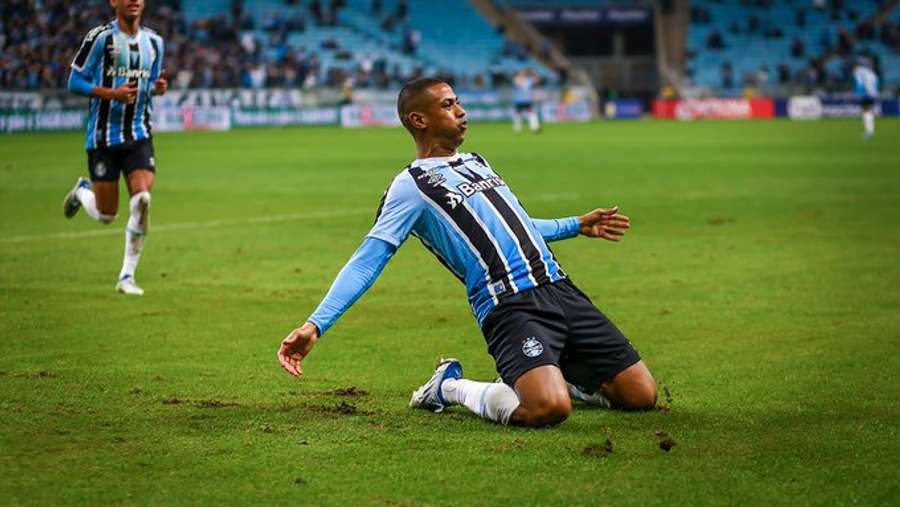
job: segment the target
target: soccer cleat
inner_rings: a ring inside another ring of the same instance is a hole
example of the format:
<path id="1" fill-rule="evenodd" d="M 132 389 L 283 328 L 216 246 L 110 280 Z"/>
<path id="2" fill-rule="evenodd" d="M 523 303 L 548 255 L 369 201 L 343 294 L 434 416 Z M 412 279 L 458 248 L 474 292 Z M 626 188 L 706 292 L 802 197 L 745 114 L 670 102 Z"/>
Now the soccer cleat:
<path id="1" fill-rule="evenodd" d="M 66 218 L 73 218 L 81 207 L 81 203 L 76 195 L 76 191 L 80 188 L 85 188 L 90 189 L 91 185 L 90 181 L 83 177 L 79 177 L 71 191 L 66 196 L 64 202 L 64 214 Z"/>
<path id="2" fill-rule="evenodd" d="M 442 383 L 449 378 L 458 379 L 462 378 L 463 372 L 461 363 L 457 359 L 451 358 L 440 358 L 437 366 L 431 378 L 423 385 L 413 392 L 409 404 L 410 407 L 427 409 L 437 413 L 441 411 L 450 404 L 443 397 L 441 390 Z"/>
<path id="3" fill-rule="evenodd" d="M 572 400 L 577 400 L 589 405 L 607 408 L 611 408 L 611 403 L 604 395 L 599 392 L 592 393 L 588 393 L 583 389 L 570 383 L 567 383 L 569 393 Z"/>
<path id="4" fill-rule="evenodd" d="M 135 280 L 133 276 L 129 275 L 124 275 L 119 281 L 116 286 L 116 290 L 122 294 L 142 296 L 144 294 L 144 290 L 137 285 Z"/>

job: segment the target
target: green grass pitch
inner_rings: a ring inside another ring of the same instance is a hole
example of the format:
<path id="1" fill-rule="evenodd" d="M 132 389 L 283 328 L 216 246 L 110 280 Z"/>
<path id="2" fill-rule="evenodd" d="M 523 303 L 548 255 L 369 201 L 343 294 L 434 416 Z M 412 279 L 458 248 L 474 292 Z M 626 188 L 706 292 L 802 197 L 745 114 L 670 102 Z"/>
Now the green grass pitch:
<path id="1" fill-rule="evenodd" d="M 429 376 L 439 354 L 461 357 L 469 378 L 491 380 L 496 374 L 460 286 L 415 240 L 404 246 L 375 285 L 318 344 L 298 381 L 281 372 L 274 354 L 281 338 L 313 309 L 370 226 L 384 187 L 414 157 L 411 142 L 400 129 L 299 128 L 159 135 L 156 140 L 159 175 L 153 202 L 152 227 L 137 278 L 148 293 L 142 298 L 124 298 L 113 291 L 122 258 L 124 219 L 107 228 L 80 216 L 63 219 L 60 201 L 86 165 L 80 133 L 11 135 L 0 140 L 0 504 L 109 504 L 492 505 L 899 504 L 900 491 L 900 121 L 881 121 L 874 141 L 861 141 L 859 121 L 639 122 L 551 125 L 542 136 L 512 135 L 507 125 L 473 125 L 463 150 L 483 152 L 536 217 L 565 216 L 616 203 L 633 219 L 633 229 L 620 244 L 579 239 L 555 244 L 553 249 L 574 280 L 631 338 L 670 399 L 662 395 L 663 410 L 641 414 L 579 408 L 556 430 L 526 430 L 493 426 L 458 408 L 439 415 L 407 409 L 409 393 Z M 676 443 L 667 453 L 659 445 L 665 437 Z"/>

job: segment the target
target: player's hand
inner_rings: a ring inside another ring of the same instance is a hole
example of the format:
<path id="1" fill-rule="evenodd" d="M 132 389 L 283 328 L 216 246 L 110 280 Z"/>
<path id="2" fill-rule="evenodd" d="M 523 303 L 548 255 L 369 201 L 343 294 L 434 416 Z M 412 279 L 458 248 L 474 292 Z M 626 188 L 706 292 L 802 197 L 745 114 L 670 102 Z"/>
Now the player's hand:
<path id="1" fill-rule="evenodd" d="M 162 96 L 167 92 L 168 88 L 168 78 L 167 71 L 164 70 L 159 78 L 154 83 L 153 95 L 158 96 Z"/>
<path id="2" fill-rule="evenodd" d="M 116 101 L 131 104 L 135 102 L 138 91 L 138 87 L 136 83 L 128 81 L 116 88 L 111 90 L 109 99 Z"/>
<path id="3" fill-rule="evenodd" d="M 612 241 L 618 241 L 630 227 L 630 221 L 629 217 L 618 213 L 618 206 L 609 209 L 599 208 L 579 217 L 580 233 L 585 236 L 595 238 L 601 238 Z"/>
<path id="4" fill-rule="evenodd" d="M 300 327 L 291 331 L 283 341 L 277 353 L 278 359 L 282 367 L 291 375 L 298 377 L 303 374 L 300 363 L 311 351 L 318 339 L 318 330 L 316 326 L 310 322 L 307 322 Z"/>

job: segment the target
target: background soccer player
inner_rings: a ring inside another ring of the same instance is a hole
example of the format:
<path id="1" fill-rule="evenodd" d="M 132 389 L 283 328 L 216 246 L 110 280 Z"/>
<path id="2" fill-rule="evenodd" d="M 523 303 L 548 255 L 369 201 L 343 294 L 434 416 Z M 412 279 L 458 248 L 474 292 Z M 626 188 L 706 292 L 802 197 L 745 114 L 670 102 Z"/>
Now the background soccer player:
<path id="1" fill-rule="evenodd" d="M 153 31 L 139 25 L 144 6 L 144 0 L 109 0 L 117 19 L 93 29 L 87 34 L 71 65 L 68 89 L 75 93 L 91 97 L 86 146 L 90 181 L 80 177 L 64 202 L 64 215 L 71 219 L 81 207 L 92 218 L 107 225 L 116 219 L 119 204 L 118 187 L 120 173 L 124 175 L 130 197 L 129 208 L 130 214 L 126 229 L 124 258 L 116 289 L 124 294 L 143 295 L 143 290 L 136 284 L 134 276 L 148 229 L 151 192 L 155 179 L 155 162 L 151 128 L 152 96 L 165 94 L 168 86 L 166 78 L 161 74 L 164 49 L 163 39 Z"/>
<path id="2" fill-rule="evenodd" d="M 515 132 L 520 132 L 522 128 L 522 123 L 523 115 L 527 116 L 530 130 L 535 133 L 540 132 L 540 124 L 536 108 L 534 97 L 534 88 L 537 84 L 538 77 L 531 69 L 525 69 L 518 72 L 513 80 L 513 128 Z"/>
<path id="3" fill-rule="evenodd" d="M 870 62 L 866 59 L 861 59 L 857 64 L 853 72 L 855 84 L 855 92 L 860 99 L 862 110 L 862 115 L 864 126 L 864 137 L 870 139 L 874 136 L 875 126 L 875 104 L 878 97 L 879 80 L 875 72 L 872 70 Z"/>
<path id="4" fill-rule="evenodd" d="M 571 413 L 571 397 L 602 405 L 636 409 L 652 408 L 656 401 L 656 383 L 630 343 L 570 280 L 547 246 L 547 242 L 582 235 L 616 241 L 629 226 L 629 220 L 616 209 L 597 209 L 583 216 L 552 220 L 531 219 L 502 179 L 479 154 L 458 152 L 467 131 L 466 114 L 450 86 L 441 81 L 425 78 L 412 81 L 401 90 L 398 101 L 399 118 L 415 139 L 419 156 L 392 181 L 379 206 L 375 225 L 337 278 L 323 301 L 303 326 L 292 331 L 283 341 L 277 355 L 283 368 L 296 377 L 301 374 L 300 362 L 310 353 L 318 338 L 370 287 L 399 246 L 412 234 L 462 283 L 504 383 L 478 382 L 462 379 L 462 367 L 457 360 L 441 360 L 431 380 L 414 392 L 409 405 L 439 411 L 450 404 L 462 404 L 481 417 L 504 424 L 540 426 L 562 422 Z"/>

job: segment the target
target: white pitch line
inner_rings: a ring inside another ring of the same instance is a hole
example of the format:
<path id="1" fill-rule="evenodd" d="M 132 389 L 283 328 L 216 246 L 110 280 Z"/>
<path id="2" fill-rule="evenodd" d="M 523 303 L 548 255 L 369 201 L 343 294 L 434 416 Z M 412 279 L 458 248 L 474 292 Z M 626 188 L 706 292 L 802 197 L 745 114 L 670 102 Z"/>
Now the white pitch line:
<path id="1" fill-rule="evenodd" d="M 329 218 L 370 214 L 374 214 L 374 208 L 354 208 L 303 213 L 275 215 L 233 219 L 218 219 L 200 222 L 188 222 L 154 225 L 150 228 L 153 233 L 243 225 L 262 224 L 306 220 L 320 218 Z M 17 243 L 61 239 L 78 239 L 107 236 L 122 235 L 122 229 L 117 227 L 90 230 L 17 236 L 0 238 L 0 243 Z M 543 196 L 529 200 L 536 201 L 569 200 L 577 198 L 575 194 L 556 194 Z"/>

